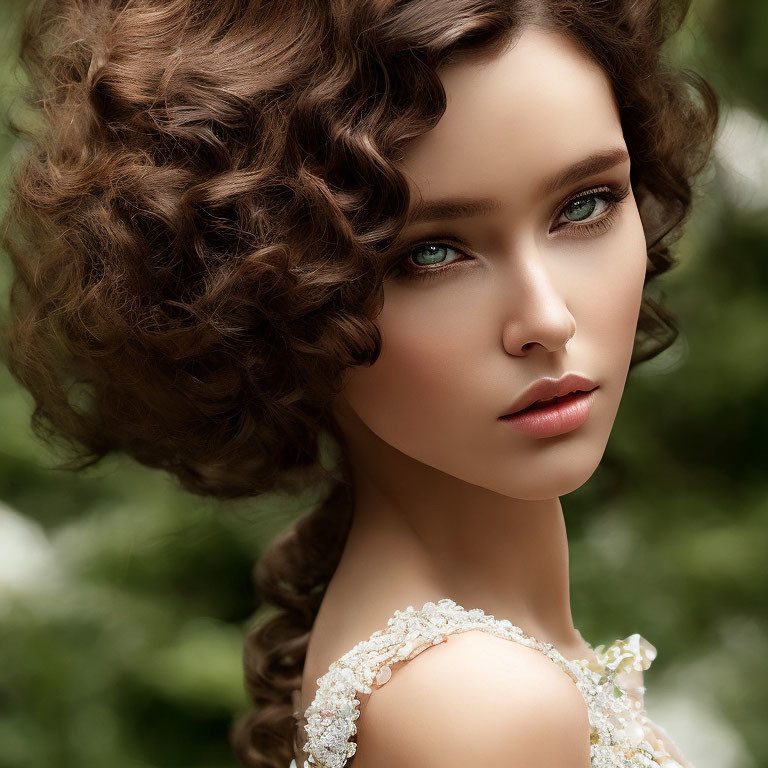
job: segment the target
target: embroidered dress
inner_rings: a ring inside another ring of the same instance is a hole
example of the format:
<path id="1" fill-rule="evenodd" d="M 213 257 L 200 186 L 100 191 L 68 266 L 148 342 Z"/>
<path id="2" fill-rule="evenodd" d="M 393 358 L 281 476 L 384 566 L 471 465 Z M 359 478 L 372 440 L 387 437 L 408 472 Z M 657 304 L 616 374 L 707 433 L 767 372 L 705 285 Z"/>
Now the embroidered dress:
<path id="1" fill-rule="evenodd" d="M 393 663 L 409 660 L 454 633 L 479 630 L 538 649 L 561 667 L 573 680 L 586 702 L 590 727 L 591 768 L 694 768 L 683 757 L 666 733 L 645 714 L 643 674 L 656 656 L 656 649 L 637 632 L 606 646 L 590 647 L 597 659 L 567 660 L 552 644 L 541 642 L 507 620 L 499 619 L 476 608 L 468 610 L 445 597 L 436 603 L 429 601 L 419 610 L 409 605 L 405 611 L 397 610 L 387 622 L 386 628 L 378 630 L 329 666 L 328 672 L 317 680 L 317 691 L 302 720 L 300 712 L 294 712 L 300 735 L 297 744 L 308 757 L 300 768 L 343 768 L 355 753 L 357 745 L 352 738 L 357 732 L 355 721 L 360 715 L 358 693 L 368 694 L 387 683 L 391 676 Z M 295 757 L 287 768 L 298 768 Z M 298 702 L 298 690 L 293 701 Z"/>

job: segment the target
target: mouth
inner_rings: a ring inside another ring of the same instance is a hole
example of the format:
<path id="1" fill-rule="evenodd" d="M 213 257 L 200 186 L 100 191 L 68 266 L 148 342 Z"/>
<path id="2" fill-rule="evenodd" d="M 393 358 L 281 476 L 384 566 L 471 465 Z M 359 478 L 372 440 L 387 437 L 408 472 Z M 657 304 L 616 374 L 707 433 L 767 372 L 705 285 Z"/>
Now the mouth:
<path id="1" fill-rule="evenodd" d="M 594 390 L 576 390 L 561 396 L 555 396 L 551 398 L 542 400 L 538 400 L 526 407 L 514 413 L 519 413 L 548 407 L 561 402 L 568 402 L 573 400 L 580 395 L 587 394 Z M 514 414 L 509 414 L 506 418 L 516 415 Z"/>
<path id="2" fill-rule="evenodd" d="M 586 375 L 570 371 L 559 379 L 544 377 L 533 382 L 516 398 L 507 411 L 501 418 L 505 418 L 533 407 L 548 407 L 567 397 L 587 393 L 597 388 L 598 384 Z"/>
<path id="3" fill-rule="evenodd" d="M 539 438 L 557 436 L 576 429 L 586 422 L 597 394 L 597 386 L 590 390 L 579 390 L 563 395 L 537 401 L 522 409 L 500 418 L 502 422 L 514 430 L 530 436 Z"/>

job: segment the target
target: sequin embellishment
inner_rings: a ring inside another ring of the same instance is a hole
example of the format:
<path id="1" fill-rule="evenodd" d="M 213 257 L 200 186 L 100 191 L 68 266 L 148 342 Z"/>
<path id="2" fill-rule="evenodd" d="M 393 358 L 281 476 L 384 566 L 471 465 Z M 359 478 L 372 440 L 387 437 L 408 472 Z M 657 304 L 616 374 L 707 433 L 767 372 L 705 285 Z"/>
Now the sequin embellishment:
<path id="1" fill-rule="evenodd" d="M 447 635 L 476 629 L 538 649 L 561 667 L 574 681 L 586 701 L 590 726 L 590 752 L 592 768 L 683 768 L 669 754 L 652 729 L 644 709 L 642 675 L 656 656 L 656 649 L 638 633 L 608 645 L 592 649 L 597 659 L 567 660 L 552 644 L 539 641 L 506 619 L 499 619 L 476 608 L 468 611 L 447 597 L 435 603 L 430 601 L 418 610 L 410 606 L 389 618 L 386 629 L 378 630 L 330 665 L 327 673 L 316 680 L 318 688 L 312 702 L 305 712 L 306 743 L 301 747 L 309 756 L 302 768 L 343 768 L 355 753 L 357 745 L 351 739 L 357 732 L 355 722 L 360 715 L 358 693 L 368 694 L 387 683 L 393 663 L 411 659 L 431 646 L 445 641 Z M 294 759 L 288 768 L 297 768 Z"/>

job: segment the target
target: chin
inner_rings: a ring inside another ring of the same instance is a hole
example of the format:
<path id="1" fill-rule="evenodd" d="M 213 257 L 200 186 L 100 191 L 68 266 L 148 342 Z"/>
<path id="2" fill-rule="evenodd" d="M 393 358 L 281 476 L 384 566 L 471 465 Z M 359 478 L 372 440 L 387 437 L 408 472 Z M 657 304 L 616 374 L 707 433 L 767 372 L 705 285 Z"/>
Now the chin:
<path id="1" fill-rule="evenodd" d="M 563 451 L 561 458 L 548 457 L 529 467 L 518 466 L 500 473 L 503 477 L 491 490 L 509 497 L 530 501 L 540 500 L 563 496 L 576 490 L 585 484 L 592 476 L 599 465 L 605 446 L 601 445 L 573 447 L 568 451 Z"/>
<path id="2" fill-rule="evenodd" d="M 549 477 L 533 481 L 525 480 L 511 485 L 507 483 L 505 488 L 499 492 L 507 496 L 527 501 L 535 501 L 549 499 L 566 495 L 576 490 L 586 483 L 594 473 L 594 468 L 591 472 L 578 474 L 571 473 L 569 477 Z"/>

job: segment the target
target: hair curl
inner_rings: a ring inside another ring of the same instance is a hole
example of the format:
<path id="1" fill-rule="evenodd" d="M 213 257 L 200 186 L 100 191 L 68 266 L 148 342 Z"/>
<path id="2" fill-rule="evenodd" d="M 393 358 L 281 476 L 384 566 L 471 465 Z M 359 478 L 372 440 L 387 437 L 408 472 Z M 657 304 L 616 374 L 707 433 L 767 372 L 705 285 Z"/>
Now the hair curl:
<path id="1" fill-rule="evenodd" d="M 348 465 L 330 407 L 345 368 L 375 362 L 382 342 L 374 320 L 381 303 L 388 248 L 405 222 L 409 188 L 397 165 L 408 141 L 433 127 L 445 110 L 445 93 L 435 70 L 451 59 L 493 49 L 532 21 L 569 34 L 610 76 L 632 162 L 631 179 L 647 240 L 647 283 L 675 264 L 670 249 L 692 204 L 693 182 L 709 161 L 719 112 L 716 94 L 699 74 L 665 64 L 661 47 L 683 22 L 691 0 L 517 0 L 31 0 L 22 30 L 20 56 L 30 79 L 25 101 L 41 119 L 35 127 L 10 123 L 15 137 L 28 141 L 11 181 L 2 242 L 15 268 L 2 349 L 9 368 L 35 398 L 32 426 L 41 438 L 72 450 L 71 469 L 84 468 L 116 450 L 173 474 L 190 491 L 220 498 L 248 496 L 330 480 L 325 501 L 274 542 L 260 558 L 255 576 L 260 598 L 281 611 L 248 634 L 244 656 L 246 685 L 256 707 L 232 729 L 232 744 L 241 762 L 252 768 L 284 768 L 298 751 L 293 716 L 311 627 L 346 540 L 354 502 Z M 650 296 L 643 297 L 631 367 L 669 347 L 679 333 L 673 315 Z M 333 472 L 322 458 L 325 443 L 339 447 Z"/>

